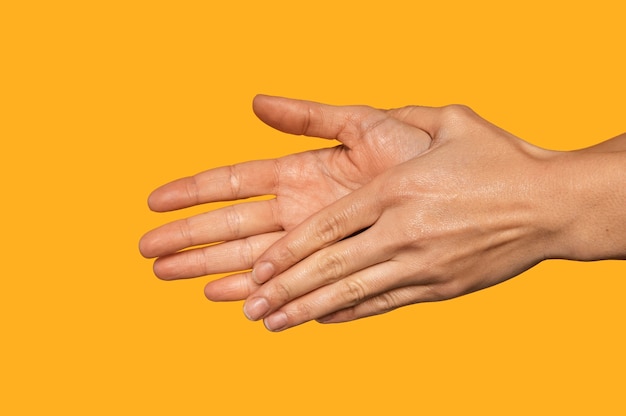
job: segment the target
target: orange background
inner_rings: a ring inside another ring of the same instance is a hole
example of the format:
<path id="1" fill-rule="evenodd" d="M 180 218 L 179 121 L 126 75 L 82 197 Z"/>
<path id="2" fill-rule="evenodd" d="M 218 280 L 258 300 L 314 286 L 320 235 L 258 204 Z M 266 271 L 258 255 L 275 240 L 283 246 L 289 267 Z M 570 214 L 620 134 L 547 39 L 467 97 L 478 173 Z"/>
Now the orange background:
<path id="1" fill-rule="evenodd" d="M 136 243 L 144 231 L 201 209 L 165 214 L 149 213 L 145 202 L 149 191 L 164 182 L 216 166 L 326 146 L 328 142 L 282 135 L 255 120 L 250 101 L 257 92 L 342 104 L 369 104 L 377 107 L 466 103 L 492 122 L 539 146 L 563 150 L 583 147 L 624 132 L 624 9 L 614 1 L 575 2 L 393 1 L 373 3 L 350 1 L 176 2 L 150 1 L 37 2 L 19 1 L 0 5 L 0 140 L 2 256 L 0 414 L 216 414 L 301 415 L 338 414 L 624 414 L 626 262 L 579 263 L 549 261 L 500 286 L 451 301 L 413 306 L 382 316 L 342 325 L 325 326 L 312 323 L 275 335 L 242 317 L 241 303 L 213 304 L 204 299 L 202 289 L 208 278 L 164 283 L 152 275 L 150 262 L 139 256 Z"/>

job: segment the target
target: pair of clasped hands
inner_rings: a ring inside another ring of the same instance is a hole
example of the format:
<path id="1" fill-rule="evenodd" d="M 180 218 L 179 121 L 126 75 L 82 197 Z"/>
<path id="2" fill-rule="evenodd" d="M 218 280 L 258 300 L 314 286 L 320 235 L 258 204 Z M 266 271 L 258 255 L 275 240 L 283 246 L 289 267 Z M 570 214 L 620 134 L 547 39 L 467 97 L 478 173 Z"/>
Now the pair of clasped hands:
<path id="1" fill-rule="evenodd" d="M 213 169 L 163 185 L 149 196 L 149 208 L 160 212 L 220 201 L 241 201 L 232 205 L 166 224 L 147 233 L 139 243 L 143 256 L 156 259 L 153 270 L 160 279 L 171 280 L 226 273 L 235 273 L 208 283 L 204 293 L 212 301 L 244 301 L 244 314 L 251 320 L 263 320 L 267 329 L 277 332 L 314 319 L 322 323 L 343 322 L 385 312 L 410 304 L 448 299 L 494 285 L 520 273 L 547 258 L 574 258 L 578 253 L 571 243 L 569 225 L 579 210 L 567 208 L 569 194 L 552 185 L 555 176 L 567 170 L 566 153 L 540 149 L 492 125 L 464 106 L 433 108 L 412 106 L 384 111 L 364 106 L 338 106 L 260 95 L 253 100 L 254 113 L 267 125 L 286 133 L 338 140 L 340 145 L 291 155 L 272 160 L 259 160 Z M 274 199 L 245 201 L 246 197 L 274 195 Z"/>

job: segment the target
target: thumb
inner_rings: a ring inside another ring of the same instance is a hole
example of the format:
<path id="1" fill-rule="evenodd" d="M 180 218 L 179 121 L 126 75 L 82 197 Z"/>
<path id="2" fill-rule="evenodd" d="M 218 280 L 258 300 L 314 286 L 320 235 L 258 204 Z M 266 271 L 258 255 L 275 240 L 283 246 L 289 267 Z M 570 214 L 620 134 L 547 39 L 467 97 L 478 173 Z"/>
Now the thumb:
<path id="1" fill-rule="evenodd" d="M 330 139 L 337 139 L 349 147 L 353 146 L 368 127 L 376 124 L 386 117 L 385 112 L 366 106 L 333 106 L 315 102 L 263 95 L 257 95 L 253 101 L 253 110 L 259 119 L 268 125 L 285 133 Z"/>
<path id="2" fill-rule="evenodd" d="M 468 107 L 463 105 L 454 104 L 441 107 L 409 106 L 390 110 L 389 115 L 401 121 L 409 124 L 428 133 L 430 137 L 434 139 L 443 134 L 444 130 L 457 129 L 466 130 L 467 123 L 479 120 L 484 120 Z"/>

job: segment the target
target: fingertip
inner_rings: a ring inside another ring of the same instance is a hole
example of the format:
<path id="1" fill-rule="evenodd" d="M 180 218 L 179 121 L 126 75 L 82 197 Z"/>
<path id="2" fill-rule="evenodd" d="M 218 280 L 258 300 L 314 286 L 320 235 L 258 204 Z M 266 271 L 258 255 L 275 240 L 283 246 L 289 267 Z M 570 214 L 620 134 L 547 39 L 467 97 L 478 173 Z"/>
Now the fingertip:
<path id="1" fill-rule="evenodd" d="M 154 191 L 150 193 L 147 199 L 147 204 L 150 210 L 155 211 L 157 211 L 155 202 Z"/>
<path id="2" fill-rule="evenodd" d="M 157 278 L 161 280 L 168 281 L 175 280 L 180 278 L 178 269 L 174 263 L 167 257 L 159 257 L 154 261 L 153 266 L 153 272 Z"/>
<path id="3" fill-rule="evenodd" d="M 271 99 L 273 96 L 266 94 L 259 93 L 258 95 L 257 93 L 253 99 L 253 104 L 260 102 L 264 101 L 262 100 L 266 100 L 269 98 Z"/>
<path id="4" fill-rule="evenodd" d="M 266 95 L 260 94 L 258 94 L 254 96 L 252 102 L 252 108 L 255 114 L 257 111 L 257 109 L 259 105 L 261 105 L 265 96 Z"/>
<path id="5" fill-rule="evenodd" d="M 207 299 L 214 302 L 220 302 L 240 300 L 246 299 L 241 297 L 241 295 L 236 288 L 227 281 L 228 277 L 220 279 L 207 283 L 204 288 L 204 294 Z"/>
<path id="6" fill-rule="evenodd" d="M 264 94 L 258 94 L 253 98 L 252 105 L 253 111 L 259 118 L 263 119 L 264 115 L 263 108 L 264 110 L 265 105 L 273 99 L 278 98 L 276 97 Z"/>
<path id="7" fill-rule="evenodd" d="M 149 233 L 148 233 L 143 236 L 140 239 L 138 244 L 138 248 L 140 253 L 144 258 L 148 259 L 153 258 L 152 252 L 150 244 Z"/>
<path id="8" fill-rule="evenodd" d="M 256 284 L 260 285 L 268 281 L 274 274 L 276 269 L 272 263 L 266 262 L 261 262 L 253 268 L 251 273 L 252 279 Z"/>
<path id="9" fill-rule="evenodd" d="M 282 311 L 279 311 L 272 314 L 263 320 L 263 323 L 266 329 L 272 332 L 279 332 L 284 330 L 289 327 L 289 319 L 286 313 Z"/>
<path id="10" fill-rule="evenodd" d="M 207 283 L 204 288 L 204 295 L 208 300 L 216 302 L 239 301 L 245 300 L 256 288 L 249 284 L 249 273 L 241 273 L 239 274 L 229 275 Z"/>
<path id="11" fill-rule="evenodd" d="M 164 237 L 163 230 L 164 226 L 161 226 L 146 233 L 139 239 L 139 250 L 143 257 L 150 259 L 167 255 L 172 253 L 169 244 L 170 242 L 166 235 Z"/>
<path id="12" fill-rule="evenodd" d="M 199 203 L 199 191 L 196 176 L 184 177 L 162 185 L 151 192 L 148 198 L 148 205 L 152 211 L 159 212 L 167 212 L 191 206 Z"/>
<path id="13" fill-rule="evenodd" d="M 215 282 L 211 282 L 207 284 L 206 284 L 204 288 L 204 294 L 205 296 L 208 300 L 216 302 L 221 300 L 219 295 L 221 291 L 215 289 L 213 283 Z"/>
<path id="14" fill-rule="evenodd" d="M 165 212 L 172 209 L 168 205 L 172 205 L 171 201 L 169 204 L 168 203 L 168 193 L 164 192 L 163 185 L 152 192 L 148 197 L 147 202 L 149 209 L 155 212 Z"/>
<path id="15" fill-rule="evenodd" d="M 281 129 L 278 126 L 285 110 L 279 106 L 280 102 L 280 97 L 271 96 L 262 94 L 259 94 L 254 97 L 252 106 L 254 114 L 264 123 L 272 127 Z"/>

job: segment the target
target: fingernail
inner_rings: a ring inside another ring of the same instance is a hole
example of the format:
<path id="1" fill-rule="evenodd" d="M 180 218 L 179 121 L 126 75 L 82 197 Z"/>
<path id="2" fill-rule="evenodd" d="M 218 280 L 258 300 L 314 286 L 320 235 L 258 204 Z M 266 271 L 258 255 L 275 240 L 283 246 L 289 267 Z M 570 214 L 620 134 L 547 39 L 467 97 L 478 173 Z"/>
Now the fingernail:
<path id="1" fill-rule="evenodd" d="M 255 298 L 246 302 L 243 308 L 244 313 L 249 320 L 255 321 L 259 319 L 269 311 L 270 307 L 268 301 L 264 298 Z"/>
<path id="2" fill-rule="evenodd" d="M 283 329 L 287 326 L 288 320 L 286 313 L 282 312 L 278 312 L 271 315 L 264 320 L 264 324 L 267 329 L 271 331 L 279 331 Z"/>
<path id="3" fill-rule="evenodd" d="M 252 280 L 259 284 L 263 284 L 272 277 L 275 271 L 274 267 L 271 263 L 267 262 L 261 263 L 252 270 Z"/>
<path id="4" fill-rule="evenodd" d="M 333 319 L 334 315 L 335 314 L 330 314 L 316 319 L 317 323 L 323 323 L 321 324 L 329 322 Z"/>

